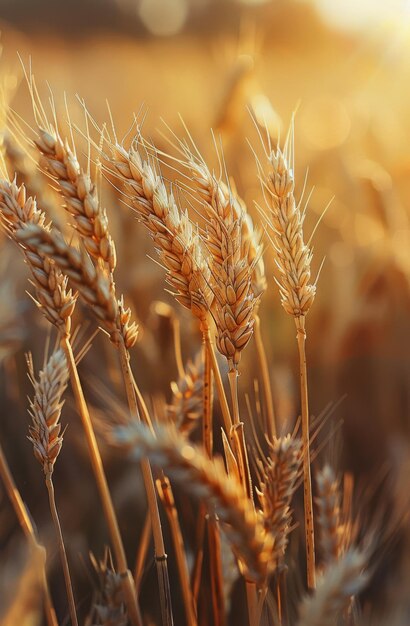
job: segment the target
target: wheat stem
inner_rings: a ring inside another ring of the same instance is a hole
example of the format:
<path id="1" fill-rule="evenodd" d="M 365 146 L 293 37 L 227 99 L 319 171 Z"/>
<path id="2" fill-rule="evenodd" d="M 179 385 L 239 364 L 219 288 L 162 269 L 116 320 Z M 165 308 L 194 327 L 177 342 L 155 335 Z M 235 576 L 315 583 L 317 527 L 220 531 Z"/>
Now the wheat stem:
<path id="1" fill-rule="evenodd" d="M 224 388 L 219 368 L 217 361 L 213 343 L 210 334 L 209 329 L 206 333 L 206 344 L 211 362 L 212 369 L 215 379 L 216 386 L 224 423 L 225 430 L 229 434 L 232 424 L 232 420 L 229 407 Z"/>
<path id="2" fill-rule="evenodd" d="M 208 518 L 207 522 L 208 530 L 208 540 L 210 559 L 211 586 L 213 602 L 214 622 L 216 626 L 223 626 L 225 623 L 225 606 L 223 594 L 223 578 L 219 527 L 216 521 Z M 207 334 L 210 329 L 206 326 L 203 331 L 203 348 L 204 370 L 203 399 L 203 442 L 205 450 L 210 459 L 213 455 L 213 430 L 212 407 L 212 368 L 210 355 L 207 346 Z M 205 513 L 202 509 L 201 516 Z"/>
<path id="3" fill-rule="evenodd" d="M 304 507 L 306 548 L 307 564 L 307 581 L 309 589 L 314 589 L 316 585 L 315 554 L 312 488 L 310 458 L 309 429 L 309 416 L 308 393 L 306 356 L 305 346 L 306 334 L 304 324 L 304 317 L 295 318 L 297 326 L 297 338 L 299 354 L 300 374 L 301 410 L 302 414 L 302 429 L 304 492 Z"/>
<path id="4" fill-rule="evenodd" d="M 69 369 L 71 383 L 77 406 L 82 422 L 87 442 L 90 458 L 101 499 L 117 563 L 117 568 L 120 574 L 130 618 L 134 626 L 142 626 L 142 622 L 131 577 L 128 570 L 125 553 L 118 525 L 99 450 L 91 420 L 79 377 L 69 337 L 65 334 L 61 339 L 61 346 L 65 353 Z"/>
<path id="5" fill-rule="evenodd" d="M 232 404 L 233 426 L 230 431 L 230 435 L 239 469 L 241 476 L 241 480 L 245 493 L 252 502 L 253 500 L 253 493 L 247 452 L 244 433 L 244 423 L 240 420 L 238 398 L 238 371 L 235 366 L 228 372 L 228 376 L 230 387 Z"/>
<path id="6" fill-rule="evenodd" d="M 32 549 L 44 551 L 44 548 L 38 543 L 35 531 L 23 501 L 15 483 L 1 445 L 0 443 L 0 474 L 20 525 Z M 44 605 L 46 616 L 48 626 L 58 626 L 57 620 L 47 581 L 44 564 L 43 563 L 42 582 L 44 590 Z"/>
<path id="7" fill-rule="evenodd" d="M 134 569 L 134 580 L 137 596 L 139 593 L 146 557 L 148 550 L 152 532 L 151 525 L 151 519 L 149 511 L 148 511 L 145 518 L 144 524 L 139 543 L 136 561 Z"/>
<path id="8" fill-rule="evenodd" d="M 275 415 L 274 410 L 272 394 L 272 390 L 266 353 L 262 337 L 260 318 L 258 314 L 255 314 L 254 334 L 255 338 L 256 348 L 262 378 L 264 397 L 265 397 L 266 423 L 266 430 L 269 440 L 271 440 L 275 437 L 277 432 Z"/>
<path id="9" fill-rule="evenodd" d="M 197 604 L 198 601 L 201 579 L 204 550 L 204 540 L 206 524 L 206 508 L 203 503 L 200 504 L 198 516 L 198 523 L 196 531 L 195 542 L 196 548 L 195 553 L 196 555 L 191 577 L 191 585 L 194 598 Z"/>
<path id="10" fill-rule="evenodd" d="M 46 475 L 45 480 L 48 492 L 50 509 L 57 535 L 60 555 L 63 570 L 71 620 L 72 626 L 78 626 L 75 603 L 72 586 L 68 562 L 60 523 L 55 500 L 54 488 L 51 473 Z"/>
<path id="11" fill-rule="evenodd" d="M 203 357 L 204 361 L 203 384 L 203 411 L 202 434 L 204 447 L 209 457 L 212 458 L 213 450 L 213 431 L 212 408 L 212 369 L 210 355 L 206 343 L 206 332 L 210 331 L 204 331 L 203 336 Z"/>
<path id="12" fill-rule="evenodd" d="M 208 518 L 208 539 L 210 558 L 211 586 L 213 607 L 214 622 L 215 626 L 223 626 L 226 624 L 225 609 L 223 575 L 221 555 L 221 545 L 219 525 L 215 519 Z"/>
<path id="13" fill-rule="evenodd" d="M 179 378 L 183 378 L 185 374 L 182 355 L 181 344 L 180 321 L 174 314 L 172 317 L 172 325 L 174 345 L 175 357 L 177 368 Z"/>
<path id="14" fill-rule="evenodd" d="M 183 538 L 179 522 L 179 518 L 169 480 L 161 471 L 161 478 L 157 482 L 158 490 L 168 518 L 174 545 L 178 570 L 181 584 L 181 589 L 188 626 L 197 626 L 197 621 L 193 595 L 190 584 L 187 560 L 185 555 Z"/>
<path id="15" fill-rule="evenodd" d="M 141 459 L 141 468 L 147 496 L 148 505 L 151 517 L 152 530 L 155 550 L 155 558 L 160 592 L 161 606 L 163 625 L 173 625 L 171 598 L 167 562 L 167 556 L 165 549 L 153 477 L 150 464 L 147 458 Z M 140 412 L 138 406 L 136 392 L 134 380 L 131 369 L 129 359 L 129 353 L 121 336 L 118 345 L 122 373 L 130 412 L 132 417 L 140 422 Z M 139 394 L 139 404 L 141 409 L 146 411 L 142 396 Z"/>
<path id="16" fill-rule="evenodd" d="M 233 444 L 244 491 L 249 499 L 255 510 L 249 464 L 244 434 L 243 424 L 240 420 L 238 397 L 238 369 L 234 367 L 228 372 L 231 394 L 232 405 L 233 427 L 231 430 L 231 437 Z M 249 622 L 250 626 L 257 626 L 258 622 L 258 601 L 256 584 L 250 581 L 246 581 L 246 588 Z"/>

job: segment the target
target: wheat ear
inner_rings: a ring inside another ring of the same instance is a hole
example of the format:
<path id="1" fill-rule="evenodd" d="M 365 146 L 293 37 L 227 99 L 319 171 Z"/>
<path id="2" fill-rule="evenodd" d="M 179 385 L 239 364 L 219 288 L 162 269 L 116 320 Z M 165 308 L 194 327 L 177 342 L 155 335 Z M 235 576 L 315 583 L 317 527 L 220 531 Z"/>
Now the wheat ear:
<path id="1" fill-rule="evenodd" d="M 242 571 L 247 579 L 260 582 L 265 580 L 272 566 L 273 538 L 264 528 L 238 481 L 233 477 L 227 476 L 222 460 L 218 458 L 209 459 L 200 448 L 188 444 L 186 438 L 179 436 L 173 429 L 157 427 L 154 435 L 149 428 L 142 424 L 132 424 L 123 428 L 119 427 L 112 431 L 112 436 L 115 443 L 128 449 L 134 458 L 138 459 L 145 455 L 149 456 L 154 464 L 164 468 L 174 480 L 182 481 L 187 489 L 201 500 L 212 514 L 216 514 L 227 529 L 227 534 L 242 566 Z"/>
<path id="2" fill-rule="evenodd" d="M 302 457 L 302 446 L 300 440 L 288 435 L 269 442 L 269 448 L 267 457 L 264 461 L 258 460 L 258 467 L 260 478 L 258 494 L 261 503 L 265 527 L 275 536 L 275 558 L 278 564 L 282 563 L 285 555 L 291 524 L 291 501 L 297 486 Z"/>
<path id="3" fill-rule="evenodd" d="M 327 463 L 320 472 L 316 474 L 317 496 L 315 499 L 317 511 L 317 521 L 319 529 L 319 534 L 322 551 L 322 556 L 326 564 L 338 559 L 344 551 L 345 547 L 345 528 L 342 522 L 341 503 L 342 500 L 340 488 L 340 483 L 337 479 L 334 472 Z"/>
<path id="4" fill-rule="evenodd" d="M 261 173 L 262 182 L 268 209 L 267 221 L 273 235 L 273 241 L 279 274 L 278 282 L 282 305 L 286 312 L 294 318 L 297 330 L 297 338 L 299 354 L 300 388 L 301 396 L 304 484 L 304 501 L 307 571 L 307 581 L 310 588 L 315 588 L 315 552 L 312 489 L 310 457 L 308 388 L 305 344 L 306 340 L 305 319 L 315 296 L 316 286 L 310 283 L 310 266 L 312 254 L 309 248 L 304 242 L 303 227 L 304 213 L 295 199 L 294 164 L 294 153 L 293 149 L 294 133 L 292 124 L 284 150 L 271 151 L 268 155 L 268 173 Z"/>
<path id="5" fill-rule="evenodd" d="M 23 250 L 26 261 L 31 272 L 36 293 L 36 298 L 34 300 L 49 322 L 56 326 L 63 333 L 69 333 L 71 325 L 71 316 L 74 310 L 76 299 L 71 290 L 67 289 L 67 278 L 49 257 L 46 253 L 40 253 L 36 250 Z M 35 199 L 26 196 L 26 191 L 24 185 L 18 186 L 15 181 L 11 182 L 3 179 L 0 183 L 0 220 L 12 238 L 18 243 L 16 234 L 19 229 L 31 226 L 42 228 L 46 232 L 50 232 L 50 225 L 46 224 L 45 214 L 38 208 Z"/>
<path id="6" fill-rule="evenodd" d="M 196 317 L 202 322 L 206 319 L 212 296 L 210 288 L 210 274 L 200 237 L 189 219 L 187 212 L 179 209 L 172 193 L 168 192 L 154 159 L 145 161 L 142 155 L 143 146 L 141 138 L 139 135 L 133 142 L 128 152 L 121 144 L 110 143 L 111 154 L 109 166 L 111 173 L 124 183 L 127 196 L 139 219 L 148 229 L 158 252 L 161 263 L 166 270 L 168 282 L 175 291 L 175 297 L 182 305 L 191 310 Z"/>
<path id="7" fill-rule="evenodd" d="M 365 586 L 368 580 L 368 576 L 364 571 L 367 564 L 367 555 L 358 549 L 351 549 L 338 561 L 333 563 L 327 570 L 325 575 L 319 579 L 316 591 L 311 596 L 307 596 L 301 605 L 298 626 L 334 626 L 339 615 L 348 605 L 352 597 L 358 594 Z"/>
<path id="8" fill-rule="evenodd" d="M 204 361 L 200 352 L 199 352 L 193 361 L 189 360 L 186 365 L 183 373 L 177 381 L 171 383 L 172 397 L 170 404 L 167 407 L 167 417 L 176 427 L 179 432 L 188 436 L 197 424 L 202 412 L 204 377 L 203 379 Z"/>
<path id="9" fill-rule="evenodd" d="M 29 429 L 30 434 L 29 438 L 33 445 L 35 456 L 42 466 L 48 492 L 50 508 L 57 536 L 68 599 L 71 621 L 73 626 L 78 626 L 75 604 L 68 561 L 60 522 L 56 504 L 52 476 L 54 469 L 54 465 L 62 447 L 63 439 L 60 433 L 61 429 L 60 417 L 63 404 L 62 396 L 67 386 L 68 378 L 68 372 L 66 360 L 62 350 L 58 349 L 50 357 L 45 367 L 36 379 L 32 359 L 28 358 L 29 377 L 34 389 L 34 395 L 30 402 L 30 413 L 32 420 L 32 424 Z"/>
<path id="10" fill-rule="evenodd" d="M 126 626 L 129 622 L 126 605 L 124 602 L 121 577 L 114 569 L 107 549 L 103 560 L 98 561 L 92 556 L 93 565 L 98 575 L 100 588 L 93 603 L 90 619 L 90 626 Z"/>

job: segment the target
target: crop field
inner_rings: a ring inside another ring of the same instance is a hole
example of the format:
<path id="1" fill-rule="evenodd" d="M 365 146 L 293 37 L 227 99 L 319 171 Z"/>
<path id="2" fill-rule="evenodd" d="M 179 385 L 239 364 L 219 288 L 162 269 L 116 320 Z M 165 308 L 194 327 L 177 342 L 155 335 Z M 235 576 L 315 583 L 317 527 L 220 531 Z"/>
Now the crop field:
<path id="1" fill-rule="evenodd" d="M 410 480 L 410 14 L 405 2 L 328 3 L 321 0 L 95 0 L 64 2 L 18 0 L 0 3 L 1 54 L 0 65 L 0 625 L 9 626 L 403 626 L 410 624 Z"/>

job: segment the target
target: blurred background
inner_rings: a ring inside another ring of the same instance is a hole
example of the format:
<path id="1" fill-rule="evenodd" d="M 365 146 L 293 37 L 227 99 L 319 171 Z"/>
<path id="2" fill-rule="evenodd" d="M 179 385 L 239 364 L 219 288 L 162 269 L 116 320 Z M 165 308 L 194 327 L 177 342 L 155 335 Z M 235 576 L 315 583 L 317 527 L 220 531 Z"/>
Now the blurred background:
<path id="1" fill-rule="evenodd" d="M 92 116 L 100 123 L 108 119 L 107 99 L 120 137 L 126 133 L 142 106 L 145 112 L 145 134 L 161 149 L 176 154 L 164 136 L 186 136 L 180 115 L 210 166 L 218 167 L 211 129 L 223 145 L 227 169 L 257 222 L 255 204 L 262 201 L 252 148 L 262 155 L 258 130 L 267 130 L 273 142 L 284 137 L 295 110 L 296 181 L 299 193 L 311 194 L 305 225 L 308 236 L 314 231 L 314 273 L 324 260 L 317 297 L 308 319 L 308 355 L 312 412 L 317 416 L 331 403 L 337 404 L 323 429 L 322 440 L 341 422 L 337 435 L 320 456 L 355 474 L 357 484 L 381 483 L 387 472 L 394 477 L 391 499 L 407 491 L 410 432 L 410 208 L 410 1 L 354 0 L 337 1 L 255 0 L 0 0 L 1 68 L 10 88 L 12 107 L 30 124 L 33 119 L 19 54 L 26 68 L 30 62 L 43 96 L 50 85 L 59 110 L 64 118 L 64 93 L 69 103 L 70 115 L 84 129 L 84 116 L 75 95 L 84 99 Z M 24 353 L 30 350 L 41 365 L 47 331 L 25 293 L 27 275 L 17 251 L 3 238 L 0 250 L 0 437 L 18 484 L 47 543 L 52 536 L 42 478 L 26 440 L 27 410 Z M 177 307 L 165 291 L 162 270 L 146 258 L 154 254 L 148 237 L 106 184 L 102 193 L 116 236 L 119 259 L 118 281 L 141 322 L 141 337 L 135 352 L 135 363 L 144 393 L 169 395 L 169 382 L 176 378 L 171 327 L 172 310 L 151 303 L 164 300 L 182 319 L 184 356 L 193 357 L 201 342 L 188 314 Z M 85 614 L 90 602 L 90 567 L 87 550 L 101 551 L 106 531 L 92 513 L 98 503 L 80 436 L 71 426 L 56 473 L 62 515 L 71 554 L 75 556 Z M 273 254 L 267 242 L 265 260 L 270 284 L 260 311 L 274 389 L 275 408 L 281 425 L 293 420 L 298 413 L 297 356 L 293 322 L 282 312 L 275 284 Z M 143 518 L 135 498 L 135 476 L 107 449 L 107 464 L 130 553 L 134 553 Z M 84 366 L 90 394 L 97 410 L 102 403 L 95 380 L 106 381 L 116 390 L 114 355 L 99 337 Z M 6 582 L 0 578 L 0 594 L 9 583 L 19 537 L 11 508 L 0 490 L 0 558 L 8 564 Z M 386 558 L 389 565 L 379 579 L 381 605 L 393 584 L 392 571 L 401 576 L 409 569 L 408 557 L 399 559 L 397 545 Z M 241 391 L 254 397 L 254 346 L 249 346 L 241 374 Z M 76 421 L 72 402 L 68 399 L 62 422 Z M 64 590 L 57 570 L 53 586 L 64 602 Z M 152 592 L 154 573 L 147 572 L 147 596 Z M 170 167 L 165 174 L 171 179 L 176 175 Z"/>

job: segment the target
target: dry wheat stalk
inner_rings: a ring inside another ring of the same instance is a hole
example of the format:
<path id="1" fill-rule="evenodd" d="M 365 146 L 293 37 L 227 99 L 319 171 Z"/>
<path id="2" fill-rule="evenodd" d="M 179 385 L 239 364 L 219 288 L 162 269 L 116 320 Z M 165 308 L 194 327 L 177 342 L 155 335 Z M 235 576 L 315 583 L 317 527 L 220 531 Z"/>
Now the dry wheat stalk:
<path id="1" fill-rule="evenodd" d="M 46 254 L 33 249 L 29 250 L 25 249 L 24 252 L 27 263 L 31 271 L 36 292 L 36 304 L 42 311 L 47 319 L 64 333 L 69 333 L 71 324 L 71 316 L 75 307 L 76 297 L 67 287 L 67 278 Z M 38 209 L 36 201 L 30 197 L 26 198 L 26 191 L 24 185 L 18 186 L 15 181 L 0 180 L 0 220 L 7 229 L 12 238 L 17 241 L 16 233 L 19 229 L 31 226 L 40 228 L 49 233 L 50 225 L 46 224 L 46 218 L 44 213 Z"/>
<path id="2" fill-rule="evenodd" d="M 226 526 L 226 533 L 241 564 L 244 575 L 249 581 L 264 582 L 273 566 L 272 556 L 273 538 L 264 528 L 254 510 L 252 503 L 248 501 L 241 486 L 235 478 L 226 474 L 224 464 L 220 458 L 209 459 L 200 448 L 190 445 L 185 438 L 178 435 L 174 429 L 157 427 L 154 435 L 144 424 L 133 424 L 124 428 L 119 427 L 112 431 L 113 442 L 128 449 L 136 460 L 147 454 L 153 463 L 166 469 L 167 473 L 176 480 L 181 481 L 190 492 L 201 500 L 212 514 L 216 514 L 221 522 Z"/>
<path id="3" fill-rule="evenodd" d="M 283 152 L 278 146 L 276 151 L 270 150 L 268 157 L 268 172 L 260 172 L 265 198 L 268 206 L 269 214 L 265 216 L 273 234 L 273 244 L 280 276 L 278 282 L 282 305 L 287 313 L 293 316 L 296 325 L 299 356 L 302 426 L 304 485 L 304 503 L 307 570 L 307 581 L 310 588 L 315 588 L 315 548 L 309 436 L 309 414 L 307 372 L 305 344 L 306 340 L 305 319 L 315 296 L 316 286 L 310 283 L 310 266 L 312 254 L 309 248 L 304 242 L 303 224 L 304 220 L 304 213 L 296 202 L 294 192 L 295 188 L 294 173 L 294 152 L 293 147 L 294 129 L 292 123 Z"/>
<path id="4" fill-rule="evenodd" d="M 204 362 L 199 351 L 194 361 L 188 361 L 186 366 L 184 375 L 175 382 L 171 382 L 172 396 L 172 401 L 167 407 L 167 415 L 169 420 L 173 422 L 180 433 L 188 435 L 195 427 L 202 413 L 203 399 L 203 378 Z"/>
<path id="5" fill-rule="evenodd" d="M 204 323 L 212 297 L 210 286 L 210 274 L 200 237 L 189 219 L 187 212 L 179 209 L 172 192 L 168 192 L 161 175 L 157 173 L 155 165 L 141 156 L 141 140 L 136 137 L 128 151 L 117 142 L 110 144 L 111 154 L 109 161 L 110 171 L 124 183 L 130 200 L 139 218 L 149 230 L 160 257 L 160 261 L 167 273 L 167 281 L 176 292 L 175 297 L 182 305 L 191 310 L 196 317 Z"/>
<path id="6" fill-rule="evenodd" d="M 43 546 L 39 544 L 36 532 L 30 515 L 18 489 L 15 483 L 1 445 L 0 443 L 0 475 L 5 487 L 6 491 L 14 509 L 16 516 L 23 531 L 30 547 L 34 552 L 38 552 L 42 557 L 42 570 L 41 575 L 44 594 L 44 605 L 46 616 L 47 626 L 58 626 L 57 620 L 47 581 L 45 567 L 45 550 Z"/>
<path id="7" fill-rule="evenodd" d="M 34 397 L 30 401 L 30 413 L 32 420 L 29 439 L 33 444 L 35 456 L 42 466 L 45 475 L 52 475 L 54 464 L 62 446 L 63 438 L 60 434 L 61 430 L 60 417 L 63 404 L 62 396 L 67 386 L 68 380 L 68 371 L 66 359 L 62 349 L 57 349 L 50 357 L 45 367 L 36 378 L 31 355 L 27 359 L 29 377 L 34 389 Z"/>
<path id="8" fill-rule="evenodd" d="M 57 536 L 68 599 L 71 621 L 73 626 L 78 626 L 75 603 L 67 557 L 59 518 L 56 505 L 52 476 L 55 462 L 62 446 L 63 438 L 60 434 L 61 426 L 59 421 L 63 404 L 62 397 L 68 383 L 68 369 L 66 359 L 63 350 L 59 348 L 51 356 L 44 368 L 36 379 L 31 356 L 27 360 L 30 380 L 34 389 L 34 397 L 30 401 L 30 412 L 32 423 L 29 429 L 29 439 L 33 444 L 34 454 L 36 458 L 42 465 L 49 497 L 50 508 Z"/>
<path id="9" fill-rule="evenodd" d="M 348 551 L 339 561 L 335 562 L 327 569 L 326 573 L 318 582 L 317 589 L 311 596 L 307 596 L 301 605 L 298 626 L 334 626 L 342 611 L 347 608 L 352 597 L 358 594 L 365 586 L 368 580 L 368 576 L 364 571 L 367 564 L 367 555 L 362 551 L 356 548 Z"/>
<path id="10" fill-rule="evenodd" d="M 265 527 L 270 531 L 275 538 L 275 547 L 274 552 L 275 558 L 279 563 L 283 562 L 288 540 L 292 519 L 290 507 L 293 495 L 297 486 L 297 481 L 301 467 L 302 455 L 301 451 L 302 447 L 300 439 L 288 435 L 280 438 L 275 438 L 269 444 L 269 450 L 267 458 L 263 461 L 259 458 L 258 465 L 260 480 L 258 495 L 261 503 Z"/>
<path id="11" fill-rule="evenodd" d="M 341 506 L 342 498 L 340 488 L 340 482 L 336 477 L 332 468 L 327 463 L 320 472 L 316 474 L 317 494 L 315 500 L 317 507 L 317 521 L 320 532 L 319 536 L 322 550 L 322 557 L 326 563 L 339 559 L 345 550 L 346 546 L 346 529 L 342 519 Z"/>

